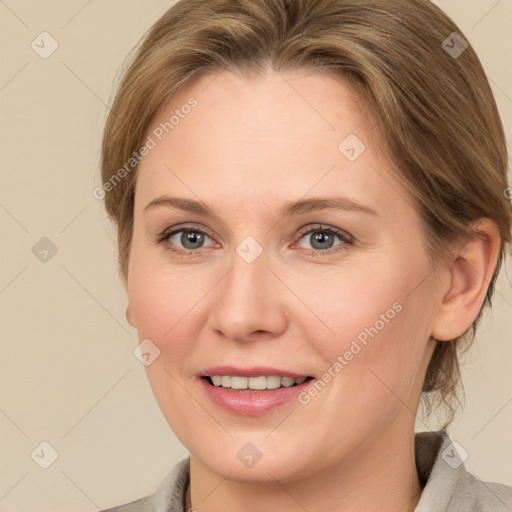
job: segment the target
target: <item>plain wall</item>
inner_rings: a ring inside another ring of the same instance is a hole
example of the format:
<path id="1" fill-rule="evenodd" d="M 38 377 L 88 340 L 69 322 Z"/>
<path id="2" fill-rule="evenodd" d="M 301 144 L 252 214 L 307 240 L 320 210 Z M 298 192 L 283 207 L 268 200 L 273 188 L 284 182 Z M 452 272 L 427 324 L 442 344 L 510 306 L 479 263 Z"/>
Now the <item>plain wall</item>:
<path id="1" fill-rule="evenodd" d="M 138 343 L 137 332 L 125 321 L 126 293 L 117 273 L 115 236 L 101 204 L 91 192 L 100 183 L 98 167 L 100 142 L 113 84 L 125 56 L 173 2 L 161 0 L 46 0 L 8 0 L 0 3 L 1 65 L 0 70 L 1 158 L 0 219 L 2 245 L 0 275 L 1 355 L 0 366 L 0 427 L 1 437 L 0 510 L 4 512 L 39 511 L 90 511 L 130 501 L 153 492 L 169 469 L 188 454 L 169 428 L 154 399 L 142 364 L 132 354 Z M 485 317 L 463 373 L 467 395 L 465 411 L 450 428 L 449 433 L 469 454 L 466 465 L 478 478 L 512 484 L 512 407 L 511 362 L 512 294 L 506 261 L 497 287 L 492 314 Z M 438 4 L 456 21 L 479 55 L 490 80 L 506 129 L 510 148 L 512 132 L 511 0 L 438 0 Z M 45 440 L 58 452 L 58 459 L 47 469 L 42 469 L 30 455 Z M 58 42 L 58 49 L 45 60 L 30 45 L 45 30 Z M 39 260 L 48 249 L 47 262 Z"/>

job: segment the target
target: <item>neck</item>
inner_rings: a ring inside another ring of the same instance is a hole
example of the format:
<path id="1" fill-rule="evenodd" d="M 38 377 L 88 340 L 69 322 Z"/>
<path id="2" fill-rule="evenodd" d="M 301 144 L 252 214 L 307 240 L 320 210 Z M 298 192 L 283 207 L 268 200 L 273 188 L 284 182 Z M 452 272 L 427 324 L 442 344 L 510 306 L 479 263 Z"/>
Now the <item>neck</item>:
<path id="1" fill-rule="evenodd" d="M 223 510 L 237 510 L 243 512 L 253 512 L 263 510 L 279 510 L 283 512 L 290 512 L 300 510 L 330 510 L 338 512 L 359 512 L 363 510 L 378 510 L 382 512 L 413 512 L 420 498 L 422 490 L 419 482 L 415 463 L 414 448 L 414 431 L 411 427 L 409 436 L 404 436 L 404 430 L 390 427 L 388 431 L 363 447 L 355 454 L 335 467 L 328 467 L 300 479 L 287 481 L 284 485 L 276 481 L 247 483 L 227 479 L 217 474 L 192 455 L 190 459 L 190 477 L 191 485 L 187 490 L 186 499 L 187 511 L 196 509 L 202 512 L 217 512 Z"/>

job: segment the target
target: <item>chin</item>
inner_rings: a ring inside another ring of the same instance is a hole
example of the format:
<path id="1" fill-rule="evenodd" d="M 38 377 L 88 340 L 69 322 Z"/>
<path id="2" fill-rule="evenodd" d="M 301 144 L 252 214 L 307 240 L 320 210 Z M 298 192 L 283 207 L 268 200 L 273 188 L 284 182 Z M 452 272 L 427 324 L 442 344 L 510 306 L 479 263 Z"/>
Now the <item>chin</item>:
<path id="1" fill-rule="evenodd" d="M 296 453 L 300 453 L 300 447 L 286 446 L 286 452 L 277 450 L 267 449 L 267 458 L 263 449 L 258 451 L 249 441 L 247 444 L 237 442 L 237 451 L 233 450 L 233 455 L 229 456 L 225 455 L 231 450 L 218 450 L 213 452 L 209 450 L 204 456 L 199 452 L 191 452 L 193 458 L 197 460 L 209 470 L 231 481 L 242 483 L 273 483 L 277 482 L 282 483 L 291 482 L 306 477 L 311 469 L 307 461 L 302 457 L 298 458 Z"/>

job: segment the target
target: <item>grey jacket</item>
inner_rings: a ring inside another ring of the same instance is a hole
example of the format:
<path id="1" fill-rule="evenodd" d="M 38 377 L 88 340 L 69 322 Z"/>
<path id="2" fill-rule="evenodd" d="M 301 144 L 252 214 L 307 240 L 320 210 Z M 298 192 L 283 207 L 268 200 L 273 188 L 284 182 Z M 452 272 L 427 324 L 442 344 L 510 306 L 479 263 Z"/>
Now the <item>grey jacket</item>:
<path id="1" fill-rule="evenodd" d="M 481 481 L 466 470 L 460 455 L 445 431 L 425 432 L 415 434 L 415 451 L 418 474 L 423 491 L 415 512 L 512 512 L 512 487 L 503 484 Z M 101 511 L 102 512 L 185 512 L 185 495 L 189 480 L 190 458 L 186 458 L 175 465 L 163 480 L 155 494 L 123 505 Z"/>

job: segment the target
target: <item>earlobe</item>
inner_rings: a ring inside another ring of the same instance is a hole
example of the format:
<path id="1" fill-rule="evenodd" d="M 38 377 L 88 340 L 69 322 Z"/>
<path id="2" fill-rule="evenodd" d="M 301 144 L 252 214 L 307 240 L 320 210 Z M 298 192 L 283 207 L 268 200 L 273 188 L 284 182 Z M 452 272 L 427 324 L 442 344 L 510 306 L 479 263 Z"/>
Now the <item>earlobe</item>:
<path id="1" fill-rule="evenodd" d="M 126 318 L 128 322 L 131 326 L 136 327 L 134 323 L 133 316 L 133 312 L 130 304 L 129 303 L 126 309 Z"/>
<path id="2" fill-rule="evenodd" d="M 432 337 L 438 340 L 445 341 L 452 340 L 464 333 L 471 325 L 481 309 L 493 274 L 496 266 L 500 247 L 500 237 L 498 229 L 495 223 L 488 218 L 477 220 L 472 226 L 477 232 L 470 237 L 456 256 L 451 266 L 447 271 L 450 273 L 450 283 L 448 289 L 441 292 L 440 299 L 432 329 Z"/>

